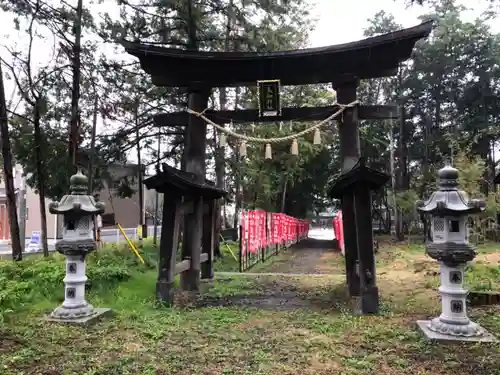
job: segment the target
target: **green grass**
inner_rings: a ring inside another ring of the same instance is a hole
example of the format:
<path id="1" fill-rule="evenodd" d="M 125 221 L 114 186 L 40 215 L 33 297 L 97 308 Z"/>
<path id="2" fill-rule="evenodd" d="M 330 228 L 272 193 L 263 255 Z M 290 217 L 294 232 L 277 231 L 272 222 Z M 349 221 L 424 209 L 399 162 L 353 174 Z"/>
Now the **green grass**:
<path id="1" fill-rule="evenodd" d="M 496 242 L 486 242 L 486 243 L 478 245 L 477 248 L 479 254 L 484 254 L 499 253 L 500 251 L 500 243 Z"/>
<path id="2" fill-rule="evenodd" d="M 238 258 L 239 248 L 239 243 L 232 241 L 228 241 L 222 242 L 221 240 L 220 245 L 220 250 L 223 258 L 216 258 L 214 262 L 214 270 L 217 272 L 225 271 L 226 272 L 239 272 L 239 262 Z"/>
<path id="3" fill-rule="evenodd" d="M 439 286 L 439 277 L 438 275 L 439 267 L 436 261 L 426 255 L 424 245 L 413 244 L 409 245 L 400 243 L 395 245 L 385 243 L 380 247 L 379 252 L 376 256 L 377 265 L 377 270 L 384 270 L 393 268 L 406 269 L 410 272 L 421 272 L 427 276 L 427 284 L 431 287 L 435 287 Z M 477 247 L 477 257 L 475 261 L 465 267 L 465 279 L 466 287 L 471 291 L 481 291 L 485 290 L 494 291 L 500 291 L 500 265 L 498 261 L 486 262 L 489 257 L 497 255 L 498 243 L 485 243 Z"/>
<path id="4" fill-rule="evenodd" d="M 472 291 L 496 291 L 500 292 L 500 266 L 489 266 L 481 264 L 476 264 L 466 267 L 466 273 L 465 271 L 466 278 L 465 280 L 468 288 Z"/>
<path id="5" fill-rule="evenodd" d="M 0 330 L 3 338 L 0 348 L 0 369 L 1 374 L 90 374 L 97 375 L 146 374 L 338 374 L 355 375 L 383 371 L 389 374 L 452 374 L 456 371 L 466 373 L 468 366 L 474 366 L 478 374 L 496 374 L 500 364 L 498 350 L 492 345 L 461 347 L 428 345 L 414 328 L 413 322 L 432 307 L 411 303 L 407 304 L 387 297 L 384 301 L 384 313 L 377 317 L 354 317 L 350 313 L 346 302 L 340 298 L 338 306 L 330 311 L 271 311 L 232 306 L 228 307 L 158 309 L 154 307 L 153 294 L 155 276 L 152 271 L 146 271 L 105 291 L 91 292 L 87 298 L 96 306 L 111 307 L 116 315 L 88 328 L 70 327 L 42 322 L 41 317 L 52 309 L 59 301 L 54 300 L 36 304 L 8 319 Z M 255 293 L 266 294 L 272 291 L 261 286 L 273 281 L 268 287 L 280 285 L 285 288 L 290 281 L 273 278 L 258 281 L 247 278 L 236 277 L 231 280 L 219 280 L 206 295 L 225 299 L 232 295 Z M 300 277 L 293 281 L 303 299 L 312 299 L 324 296 L 325 301 L 331 297 L 335 282 L 331 280 L 312 286 Z M 500 329 L 499 309 L 473 311 L 473 318 L 493 331 Z"/>
<path id="6" fill-rule="evenodd" d="M 3 320 L 0 326 L 0 375 L 24 374 L 113 375 L 141 374 L 170 375 L 286 375 L 290 374 L 319 375 L 367 375 L 371 374 L 454 375 L 459 374 L 500 375 L 500 346 L 491 344 L 477 345 L 431 345 L 424 341 L 414 324 L 416 320 L 438 315 L 440 307 L 435 287 L 425 284 L 430 277 L 424 272 L 415 272 L 411 265 L 412 256 L 401 256 L 396 260 L 402 264 L 408 260 L 408 267 L 397 266 L 390 262 L 380 267 L 379 288 L 381 292 L 382 312 L 380 316 L 356 317 L 351 314 L 350 303 L 346 297 L 341 276 L 318 278 L 299 277 L 291 278 L 238 276 L 216 280 L 208 286 L 202 298 L 174 308 L 156 308 L 154 300 L 156 270 L 154 260 L 155 250 L 145 240 L 142 252 L 147 265 L 139 264 L 134 254 L 125 248 L 107 250 L 89 256 L 87 269 L 93 283 L 86 297 L 96 307 L 111 307 L 115 315 L 87 328 L 67 326 L 44 322 L 42 317 L 63 301 L 63 258 L 57 254 L 48 259 L 32 258 L 19 263 L 0 262 L 0 304 Z M 470 310 L 470 317 L 497 335 L 500 331 L 500 306 Z M 272 309 L 256 308 L 255 302 L 245 306 L 231 303 L 245 296 L 250 300 L 263 296 L 271 297 L 281 293 L 286 293 L 285 305 L 276 304 Z M 488 268 L 481 268 L 479 279 L 492 277 Z M 282 261 L 294 255 L 291 250 L 280 255 Z M 195 307 L 198 302 L 210 301 L 208 307 Z M 286 305 L 294 305 L 294 309 L 285 309 Z"/>

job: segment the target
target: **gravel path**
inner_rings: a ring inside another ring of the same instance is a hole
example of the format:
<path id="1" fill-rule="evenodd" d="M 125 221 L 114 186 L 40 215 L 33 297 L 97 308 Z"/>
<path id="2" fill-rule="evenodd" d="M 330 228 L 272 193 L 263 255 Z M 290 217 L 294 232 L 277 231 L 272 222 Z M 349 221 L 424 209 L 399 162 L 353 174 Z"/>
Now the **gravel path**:
<path id="1" fill-rule="evenodd" d="M 281 311 L 308 310 L 333 311 L 345 307 L 348 300 L 343 281 L 333 281 L 331 276 L 344 274 L 344 261 L 339 251 L 333 248 L 333 240 L 307 239 L 281 253 L 267 265 L 259 267 L 258 272 L 247 272 L 243 273 L 231 272 L 216 272 L 216 279 L 230 279 L 242 276 L 255 279 L 255 291 L 222 297 L 206 297 L 197 303 L 201 307 L 216 306 L 240 306 Z"/>
<path id="2" fill-rule="evenodd" d="M 332 240 L 307 239 L 290 248 L 282 253 L 268 265 L 259 268 L 259 273 L 269 273 L 286 274 L 307 275 L 311 274 L 332 275 L 342 273 L 343 269 L 343 258 L 338 250 L 334 249 Z"/>

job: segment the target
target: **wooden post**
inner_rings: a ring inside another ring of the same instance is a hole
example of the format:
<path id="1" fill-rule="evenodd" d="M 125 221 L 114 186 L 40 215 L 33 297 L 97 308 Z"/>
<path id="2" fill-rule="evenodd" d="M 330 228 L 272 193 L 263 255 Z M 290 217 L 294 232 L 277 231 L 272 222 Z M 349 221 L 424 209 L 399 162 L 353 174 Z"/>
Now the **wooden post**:
<path id="1" fill-rule="evenodd" d="M 176 256 L 177 252 L 181 210 L 181 197 L 174 194 L 166 194 L 163 203 L 161 235 L 158 266 L 158 277 L 156 285 L 156 296 L 157 302 L 164 303 L 168 305 L 173 305 Z"/>
<path id="2" fill-rule="evenodd" d="M 182 260 L 189 259 L 191 260 L 190 267 L 187 271 L 181 273 L 180 280 L 180 285 L 182 290 L 186 291 L 199 292 L 201 266 L 200 262 L 202 242 L 203 222 L 203 197 L 195 197 L 193 204 L 193 211 L 190 213 L 185 215 L 185 222 L 182 249 Z"/>
<path id="3" fill-rule="evenodd" d="M 346 281 L 351 296 L 358 296 L 360 292 L 360 279 L 356 272 L 356 264 L 358 259 L 357 250 L 357 234 L 354 210 L 354 198 L 352 192 L 347 192 L 342 198 L 342 206 L 344 237 L 345 254 L 346 272 Z M 340 142 L 340 156 L 342 164 L 342 173 L 348 172 L 355 166 L 360 157 L 360 146 L 357 108 L 353 107 L 345 110 L 338 120 L 338 127 Z M 340 104 L 348 104 L 356 99 L 356 91 L 359 81 L 356 77 L 345 77 L 345 79 L 333 84 L 333 88 L 337 91 L 337 99 Z"/>
<path id="4" fill-rule="evenodd" d="M 208 258 L 205 262 L 201 264 L 201 278 L 205 280 L 212 280 L 214 277 L 214 249 L 215 245 L 216 225 L 216 217 L 218 212 L 217 208 L 217 204 L 216 200 L 208 201 L 208 206 L 204 216 L 203 222 L 202 253 L 207 254 Z"/>
<path id="5" fill-rule="evenodd" d="M 369 188 L 360 184 L 355 189 L 354 197 L 355 215 L 355 220 L 357 231 L 357 248 L 359 263 L 358 271 L 360 282 L 361 310 L 362 314 L 377 314 L 379 303 L 378 289 L 376 286 L 376 279 L 375 260 L 373 248 L 373 237 L 371 213 L 372 209 L 371 200 L 371 192 Z"/>
<path id="6" fill-rule="evenodd" d="M 187 291 L 199 292 L 200 280 L 200 262 L 202 242 L 203 222 L 203 197 L 193 197 L 193 212 L 185 216 L 185 221 L 182 251 L 182 259 L 191 259 L 190 268 L 186 271 L 181 273 L 181 289 Z M 184 154 L 185 170 L 195 175 L 197 181 L 203 183 L 205 179 L 206 124 L 204 120 L 194 115 L 190 115 L 185 135 L 185 147 Z M 195 111 L 201 112 L 206 109 L 210 90 L 205 88 L 190 88 L 188 103 L 189 108 Z"/>

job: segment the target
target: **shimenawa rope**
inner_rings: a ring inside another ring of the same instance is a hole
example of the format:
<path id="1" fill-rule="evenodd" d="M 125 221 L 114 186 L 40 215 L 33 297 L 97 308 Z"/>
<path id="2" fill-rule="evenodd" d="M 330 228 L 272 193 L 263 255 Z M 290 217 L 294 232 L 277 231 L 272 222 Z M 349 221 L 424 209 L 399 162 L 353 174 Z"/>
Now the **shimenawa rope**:
<path id="1" fill-rule="evenodd" d="M 213 126 L 223 133 L 245 141 L 253 142 L 258 143 L 277 143 L 292 140 L 302 136 L 311 132 L 319 128 L 326 123 L 337 117 L 339 115 L 343 113 L 346 108 L 353 107 L 360 102 L 357 100 L 345 105 L 336 103 L 340 108 L 334 113 L 330 116 L 316 124 L 315 124 L 304 130 L 297 133 L 282 137 L 262 138 L 248 136 L 241 134 L 237 133 L 214 122 L 205 116 L 204 114 L 206 110 L 202 112 L 197 112 L 193 110 L 188 108 L 187 112 L 201 118 L 209 124 Z"/>

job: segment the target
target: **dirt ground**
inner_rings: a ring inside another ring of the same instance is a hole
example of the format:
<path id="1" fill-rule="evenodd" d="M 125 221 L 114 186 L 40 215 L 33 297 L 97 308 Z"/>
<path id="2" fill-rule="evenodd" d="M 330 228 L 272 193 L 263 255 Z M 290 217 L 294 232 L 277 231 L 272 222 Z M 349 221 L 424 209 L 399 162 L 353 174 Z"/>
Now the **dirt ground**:
<path id="1" fill-rule="evenodd" d="M 308 239 L 285 250 L 269 263 L 259 266 L 257 270 L 252 270 L 252 274 L 259 273 L 263 276 L 252 276 L 256 286 L 253 293 L 245 293 L 225 296 L 223 300 L 216 298 L 205 299 L 200 303 L 205 306 L 245 306 L 268 310 L 288 311 L 301 309 L 312 310 L 330 310 L 336 306 L 345 305 L 350 299 L 345 290 L 345 261 L 339 250 L 333 248 L 333 241 L 312 239 Z M 425 300 L 431 295 L 438 299 L 436 287 L 430 283 L 439 276 L 439 266 L 437 262 L 426 255 L 421 248 L 384 244 L 376 255 L 376 263 L 377 283 L 382 296 L 392 301 L 411 296 L 413 300 Z M 475 263 L 500 266 L 500 253 L 479 253 L 476 258 Z M 334 289 L 329 286 L 326 291 L 322 286 L 335 285 Z M 291 277 L 282 277 L 288 273 Z"/>
<path id="2" fill-rule="evenodd" d="M 333 241 L 323 240 L 307 239 L 298 244 L 293 246 L 283 252 L 272 262 L 266 265 L 259 267 L 258 272 L 265 273 L 282 273 L 340 275 L 344 272 L 343 258 L 339 250 L 333 248 Z"/>

